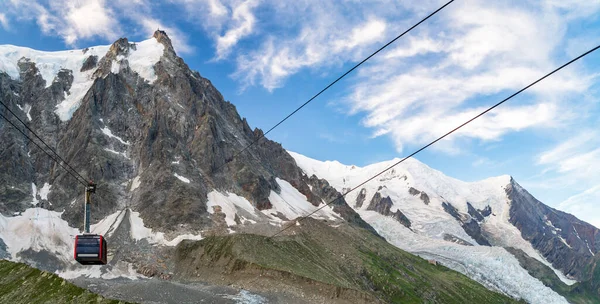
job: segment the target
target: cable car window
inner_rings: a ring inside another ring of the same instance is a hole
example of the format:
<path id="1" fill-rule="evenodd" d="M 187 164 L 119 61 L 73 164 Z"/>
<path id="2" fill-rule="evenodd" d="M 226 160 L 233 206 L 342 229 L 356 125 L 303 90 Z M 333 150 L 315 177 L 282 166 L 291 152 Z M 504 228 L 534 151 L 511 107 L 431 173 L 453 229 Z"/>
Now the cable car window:
<path id="1" fill-rule="evenodd" d="M 76 245 L 76 249 L 78 253 L 98 253 L 98 249 L 100 245 L 100 239 L 98 238 L 79 238 L 77 241 Z"/>

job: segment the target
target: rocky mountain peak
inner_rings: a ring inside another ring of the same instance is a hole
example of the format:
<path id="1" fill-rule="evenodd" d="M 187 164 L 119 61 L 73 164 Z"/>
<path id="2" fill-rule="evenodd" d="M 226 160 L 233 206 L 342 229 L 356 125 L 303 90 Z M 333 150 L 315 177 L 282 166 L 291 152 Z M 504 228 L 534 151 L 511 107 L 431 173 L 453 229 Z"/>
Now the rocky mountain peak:
<path id="1" fill-rule="evenodd" d="M 121 55 L 125 56 L 129 53 L 129 49 L 134 46 L 134 44 L 130 44 L 127 38 L 120 38 L 114 42 L 111 46 L 109 50 L 110 53 L 115 57 Z"/>
<path id="2" fill-rule="evenodd" d="M 279 212 L 278 218 L 292 219 L 309 212 L 286 213 L 279 205 L 287 199 L 281 188 L 307 197 L 307 208 L 313 208 L 340 195 L 327 184 L 304 177 L 291 156 L 278 144 L 264 139 L 232 160 L 233 155 L 264 134 L 261 130 L 251 128 L 210 82 L 191 70 L 173 50 L 172 41 L 164 31 L 157 30 L 150 39 L 135 44 L 122 37 L 108 47 L 91 47 L 81 52 L 58 53 L 74 63 L 71 67 L 79 92 L 69 90 L 70 86 L 29 89 L 27 84 L 41 77 L 3 77 L 0 72 L 0 80 L 10 81 L 9 85 L 0 87 L 0 95 L 36 97 L 35 108 L 29 113 L 22 100 L 12 106 L 22 115 L 31 114 L 37 130 L 48 130 L 40 135 L 50 143 L 58 143 L 53 147 L 81 174 L 92 179 L 98 184 L 99 202 L 92 216 L 94 222 L 126 207 L 140 213 L 146 227 L 167 232 L 176 230 L 184 224 L 195 234 L 213 226 L 213 214 L 215 203 L 233 220 L 236 216 L 255 221 L 264 220 Z M 11 147 L 11 159 L 0 158 L 1 163 L 26 164 L 28 174 L 12 175 L 12 170 L 0 171 L 0 181 L 10 181 L 7 191 L 18 190 L 7 205 L 0 208 L 8 213 L 24 211 L 36 195 L 35 191 L 47 183 L 51 189 L 46 197 L 56 210 L 66 210 L 62 217 L 74 226 L 81 222 L 81 191 L 66 173 L 39 153 L 27 145 L 18 144 Z M 212 198 L 221 198 L 224 193 L 246 201 L 257 212 L 235 215 L 237 209 Z M 341 199 L 333 208 L 333 212 L 360 225 L 367 226 Z M 48 119 L 38 120 L 39 108 L 46 104 Z M 57 119 L 53 108 L 65 103 L 64 115 Z M 5 133 L 8 140 L 22 140 L 17 134 Z M 49 102 L 48 93 L 55 91 L 56 101 Z M 33 166 L 42 159 L 45 167 Z M 48 75 L 47 80 L 59 79 Z M 222 166 L 226 160 L 231 160 L 226 166 Z M 0 125 L 1 131 L 9 126 Z M 63 92 L 68 93 L 67 103 Z M 0 186 L 0 198 L 4 194 Z M 35 63 L 36 57 L 30 56 Z"/>
<path id="3" fill-rule="evenodd" d="M 175 53 L 173 45 L 171 40 L 165 31 L 159 29 L 154 32 L 153 37 L 154 38 L 165 47 L 165 52 L 171 52 Z"/>

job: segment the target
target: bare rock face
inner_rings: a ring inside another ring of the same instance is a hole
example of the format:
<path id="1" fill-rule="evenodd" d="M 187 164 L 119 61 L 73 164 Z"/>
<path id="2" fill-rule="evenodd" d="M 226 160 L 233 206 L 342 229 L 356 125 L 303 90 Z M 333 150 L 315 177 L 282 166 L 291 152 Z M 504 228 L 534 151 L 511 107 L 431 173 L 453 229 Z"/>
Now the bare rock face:
<path id="1" fill-rule="evenodd" d="M 419 197 L 423 202 L 425 205 L 429 205 L 430 201 L 430 199 L 428 195 L 423 191 L 420 191 L 412 187 L 410 187 L 408 191 L 410 192 L 408 193 L 414 196 L 419 195 Z"/>
<path id="2" fill-rule="evenodd" d="M 468 202 L 467 201 L 468 212 L 472 217 L 473 218 L 479 222 L 483 221 L 484 220 L 484 216 Z"/>
<path id="3" fill-rule="evenodd" d="M 84 62 L 80 70 L 82 72 L 84 72 L 92 69 L 96 67 L 98 62 L 98 56 L 92 55 L 90 55 Z"/>
<path id="4" fill-rule="evenodd" d="M 528 241 L 556 268 L 561 270 L 568 275 L 579 280 L 588 280 L 592 277 L 593 265 L 598 263 L 600 248 L 600 230 L 593 226 L 576 218 L 572 215 L 549 207 L 537 200 L 517 183 L 513 179 L 505 189 L 510 202 L 510 222 L 520 230 L 523 238 Z"/>
<path id="5" fill-rule="evenodd" d="M 451 234 L 444 233 L 443 238 L 444 240 L 467 246 L 474 246 L 471 243 L 463 239 Z"/>
<path id="6" fill-rule="evenodd" d="M 468 235 L 472 237 L 478 244 L 487 246 L 491 246 L 489 242 L 482 233 L 481 228 L 476 218 L 473 218 L 471 215 L 460 213 L 456 207 L 449 203 L 443 201 L 442 206 L 446 212 L 452 216 L 458 221 L 460 222 L 462 227 Z M 469 203 L 468 206 L 472 207 Z"/>
<path id="7" fill-rule="evenodd" d="M 357 197 L 356 204 L 355 203 L 355 208 L 361 208 L 366 198 L 366 189 L 364 188 L 362 188 Z"/>
<path id="8" fill-rule="evenodd" d="M 379 191 L 372 198 L 367 210 L 371 210 L 376 211 L 381 214 L 386 216 L 390 216 L 405 226 L 405 227 L 410 228 L 411 224 L 410 220 L 399 210 L 392 212 L 390 210 L 393 205 L 392 199 L 388 196 L 382 197 Z"/>

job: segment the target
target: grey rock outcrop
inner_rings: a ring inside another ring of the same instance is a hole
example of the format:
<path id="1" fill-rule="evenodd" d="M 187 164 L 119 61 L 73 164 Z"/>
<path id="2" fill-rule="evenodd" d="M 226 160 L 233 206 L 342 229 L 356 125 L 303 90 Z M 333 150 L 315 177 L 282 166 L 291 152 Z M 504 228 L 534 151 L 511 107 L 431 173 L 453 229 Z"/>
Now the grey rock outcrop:
<path id="1" fill-rule="evenodd" d="M 445 211 L 452 216 L 458 221 L 460 222 L 462 227 L 468 235 L 475 240 L 478 244 L 487 246 L 491 246 L 489 242 L 482 233 L 481 227 L 477 221 L 469 215 L 465 214 L 459 212 L 458 209 L 451 204 L 443 201 L 442 206 Z M 468 206 L 472 207 L 469 203 Z"/>
<path id="2" fill-rule="evenodd" d="M 362 188 L 357 197 L 356 201 L 355 208 L 361 208 L 363 205 L 366 198 L 366 189 L 364 188 Z"/>
<path id="3" fill-rule="evenodd" d="M 429 205 L 430 201 L 430 199 L 428 195 L 424 191 L 420 191 L 412 187 L 410 187 L 408 191 L 409 193 L 410 194 L 414 196 L 419 195 L 419 197 L 423 202 L 425 205 Z"/>
<path id="4" fill-rule="evenodd" d="M 399 209 L 394 212 L 391 212 L 391 207 L 393 206 L 393 202 L 389 196 L 383 197 L 381 196 L 380 192 L 376 192 L 371 200 L 367 210 L 372 210 L 386 216 L 390 216 L 403 225 L 408 228 L 412 227 L 411 226 L 411 222 Z"/>

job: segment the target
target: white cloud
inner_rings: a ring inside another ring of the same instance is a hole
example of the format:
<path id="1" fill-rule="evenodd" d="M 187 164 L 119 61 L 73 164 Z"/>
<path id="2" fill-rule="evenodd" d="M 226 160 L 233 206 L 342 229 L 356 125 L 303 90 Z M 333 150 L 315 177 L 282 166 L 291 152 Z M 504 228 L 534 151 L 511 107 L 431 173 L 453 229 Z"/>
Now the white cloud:
<path id="1" fill-rule="evenodd" d="M 66 5 L 66 13 L 63 15 L 65 23 L 58 25 L 60 27 L 59 32 L 65 40 L 67 44 L 73 44 L 80 39 L 90 38 L 94 36 L 99 36 L 111 39 L 116 38 L 116 29 L 119 25 L 113 16 L 113 12 L 107 7 L 104 0 L 89 0 L 81 2 L 69 1 L 60 4 L 60 10 L 64 10 Z M 52 3 L 60 3 L 55 1 Z"/>
<path id="2" fill-rule="evenodd" d="M 566 193 L 577 193 L 557 204 L 558 208 L 590 223 L 600 228 L 600 179 L 600 136 L 600 132 L 594 129 L 588 130 L 579 128 L 579 134 L 575 135 L 569 132 L 565 132 L 562 142 L 539 154 L 535 158 L 535 163 L 543 168 L 542 173 L 535 176 L 525 183 L 528 188 Z"/>
<path id="3" fill-rule="evenodd" d="M 418 55 L 424 55 L 430 53 L 435 53 L 442 52 L 444 47 L 441 42 L 432 39 L 426 36 L 424 39 L 417 39 L 414 37 L 408 37 L 408 45 L 401 45 L 394 48 L 387 52 L 385 56 L 386 59 L 390 59 L 400 57 L 412 57 Z"/>
<path id="4" fill-rule="evenodd" d="M 234 47 L 238 42 L 238 41 L 252 33 L 256 19 L 252 11 L 258 4 L 258 1 L 254 0 L 246 0 L 234 7 L 231 18 L 232 20 L 232 25 L 223 35 L 218 37 L 217 40 L 216 52 L 217 59 L 222 59 L 227 56 L 233 46 Z M 221 17 L 225 9 L 221 6 L 216 5 L 216 1 L 211 1 L 211 14 Z"/>
<path id="5" fill-rule="evenodd" d="M 11 13 L 21 19 L 32 19 L 36 21 L 43 33 L 60 36 L 68 45 L 75 45 L 79 40 L 100 37 L 110 40 L 116 39 L 120 30 L 120 26 L 113 11 L 105 0 L 72 1 L 68 0 L 47 1 L 37 0 L 25 1 L 13 0 L 8 3 L 4 3 L 4 8 L 7 13 Z"/>
<path id="6" fill-rule="evenodd" d="M 208 0 L 209 5 L 210 9 L 210 14 L 213 16 L 219 17 L 227 15 L 227 8 L 218 0 Z"/>
<path id="7" fill-rule="evenodd" d="M 471 0 L 454 3 L 358 70 L 358 75 L 345 103 L 349 113 L 364 115 L 363 124 L 373 130 L 373 136 L 391 136 L 399 152 L 408 144 L 422 144 L 447 132 L 489 106 L 547 73 L 564 61 L 566 53 L 561 51 L 572 16 L 590 15 L 590 10 L 599 10 L 600 6 L 574 0 L 567 6 L 555 1 L 530 1 L 516 5 L 509 1 L 490 2 L 479 0 Z M 349 10 L 346 2 L 322 1 L 317 4 L 310 0 L 304 0 L 285 5 L 268 2 L 263 4 L 285 22 L 270 22 L 276 34 L 257 36 L 260 47 L 236 51 L 237 70 L 232 76 L 246 86 L 258 84 L 271 91 L 284 85 L 287 78 L 306 69 L 317 71 L 360 60 L 383 42 L 406 29 L 420 17 L 406 15 L 412 11 L 423 16 L 440 5 L 439 1 L 428 1 L 417 5 L 370 1 L 352 2 L 353 10 Z M 502 139 L 505 134 L 532 128 L 555 128 L 569 120 L 581 117 L 573 109 L 572 101 L 565 96 L 583 96 L 597 77 L 572 66 L 529 89 L 525 94 L 488 114 L 450 137 L 437 148 L 456 154 L 460 149 L 452 142 L 461 138 L 489 141 Z M 397 5 L 392 11 L 388 5 Z M 486 100 L 485 105 L 477 102 L 481 100 Z"/>
<path id="8" fill-rule="evenodd" d="M 270 36 L 259 49 L 247 55 L 243 54 L 238 56 L 237 60 L 238 66 L 237 71 L 233 74 L 234 78 L 241 79 L 245 85 L 252 85 L 259 81 L 262 86 L 271 91 L 282 86 L 286 78 L 298 72 L 304 68 L 333 65 L 337 63 L 341 64 L 343 59 L 349 60 L 356 57 L 364 51 L 364 47 L 380 41 L 386 28 L 386 22 L 376 19 L 370 19 L 358 24 L 335 24 L 336 29 L 322 23 L 318 23 L 303 27 L 297 36 L 283 39 Z M 346 26 L 351 26 L 350 36 L 345 32 Z M 322 22 L 333 23 L 339 23 L 334 19 Z"/>
<path id="9" fill-rule="evenodd" d="M 567 5 L 554 1 L 530 1 L 516 5 L 509 1 L 468 0 L 454 3 L 361 68 L 345 101 L 348 113 L 364 115 L 363 125 L 373 130 L 373 136 L 391 136 L 399 152 L 408 144 L 422 144 L 445 133 L 494 103 L 542 76 L 563 62 L 565 57 L 575 51 L 562 51 L 569 23 L 576 16 L 591 15 L 590 11 L 599 11 L 600 5 L 589 5 L 584 1 L 572 1 Z M 232 49 L 244 36 L 234 31 L 217 37 L 217 58 L 234 55 L 238 69 L 231 75 L 244 86 L 259 85 L 271 91 L 284 85 L 288 77 L 305 70 L 327 74 L 328 68 L 360 60 L 388 39 L 403 31 L 420 18 L 440 5 L 440 1 L 428 1 L 417 4 L 401 4 L 384 1 L 341 2 L 304 0 L 285 4 L 263 1 L 260 6 L 273 14 L 261 13 L 260 18 L 270 17 L 277 20 L 256 20 L 249 35 L 263 30 L 262 35 L 256 34 L 252 49 Z M 532 128 L 556 128 L 569 120 L 581 118 L 573 108 L 573 99 L 586 93 L 597 77 L 574 66 L 564 70 L 529 89 L 525 94 L 479 119 L 442 142 L 438 148 L 451 153 L 461 151 L 454 142 L 459 139 L 498 141 L 506 134 Z M 237 28 L 231 17 L 224 18 L 226 8 L 232 11 L 231 0 L 217 1 L 219 9 L 210 9 L 210 19 L 225 28 Z"/>
<path id="10" fill-rule="evenodd" d="M 347 103 L 351 114 L 364 113 L 363 125 L 373 129 L 374 136 L 386 135 L 392 137 L 399 153 L 408 144 L 418 145 L 426 143 L 453 129 L 485 109 L 554 69 L 564 60 L 555 60 L 556 53 L 562 45 L 567 27 L 566 16 L 547 8 L 535 8 L 535 3 L 528 3 L 519 7 L 503 2 L 486 2 L 473 0 L 460 2 L 442 12 L 440 23 L 426 27 L 401 41 L 393 48 L 373 60 L 368 66 L 361 69 L 352 93 L 347 96 Z M 500 140 L 504 134 L 532 128 L 556 128 L 570 119 L 581 117 L 573 114 L 574 105 L 582 102 L 573 101 L 573 96 L 583 96 L 597 77 L 575 68 L 567 68 L 533 87 L 519 97 L 483 116 L 451 135 L 436 148 L 457 154 L 459 147 L 451 143 L 461 138 L 481 140 Z"/>
<path id="11" fill-rule="evenodd" d="M 5 14 L 4 13 L 0 13 L 0 24 L 4 29 L 8 29 L 9 27 L 8 20 Z"/>
<path id="12" fill-rule="evenodd" d="M 593 225 L 598 228 L 600 228 L 600 185 L 596 185 L 578 194 L 572 196 L 559 204 L 558 208 L 566 212 L 574 214 L 579 218 Z"/>
<path id="13" fill-rule="evenodd" d="M 333 47 L 336 52 L 346 50 L 350 50 L 358 46 L 365 45 L 371 43 L 380 41 L 384 34 L 386 28 L 386 24 L 383 20 L 375 20 L 368 21 L 364 24 L 359 27 L 355 27 L 352 31 L 351 35 L 346 39 L 343 38 L 333 42 Z"/>
<path id="14" fill-rule="evenodd" d="M 20 20 L 35 20 L 42 32 L 47 35 L 55 35 L 61 37 L 68 46 L 76 46 L 83 40 L 95 38 L 102 38 L 109 42 L 113 42 L 120 36 L 125 36 L 132 39 L 134 35 L 138 36 L 140 32 L 144 34 L 145 38 L 149 38 L 157 28 L 166 30 L 173 43 L 175 50 L 180 53 L 190 53 L 194 50 L 189 43 L 187 35 L 171 24 L 153 16 L 153 4 L 147 0 L 118 1 L 96 0 L 79 1 L 63 0 L 50 1 L 44 0 L 11 0 L 10 2 L 0 3 L 0 9 Z M 128 21 L 126 28 L 124 25 Z M 2 21 L 0 16 L 0 25 Z"/>
<path id="15" fill-rule="evenodd" d="M 221 60 L 226 58 L 241 40 L 255 33 L 257 20 L 254 10 L 261 4 L 261 0 L 172 0 L 170 1 L 184 7 L 187 14 L 187 20 L 203 28 L 215 41 L 215 60 Z"/>
<path id="16" fill-rule="evenodd" d="M 563 142 L 537 156 L 537 164 L 546 166 L 546 170 L 561 173 L 562 177 L 573 180 L 585 180 L 589 182 L 600 182 L 600 148 L 597 148 L 600 143 L 598 130 L 581 130 L 579 135 L 573 137 L 569 137 Z"/>

